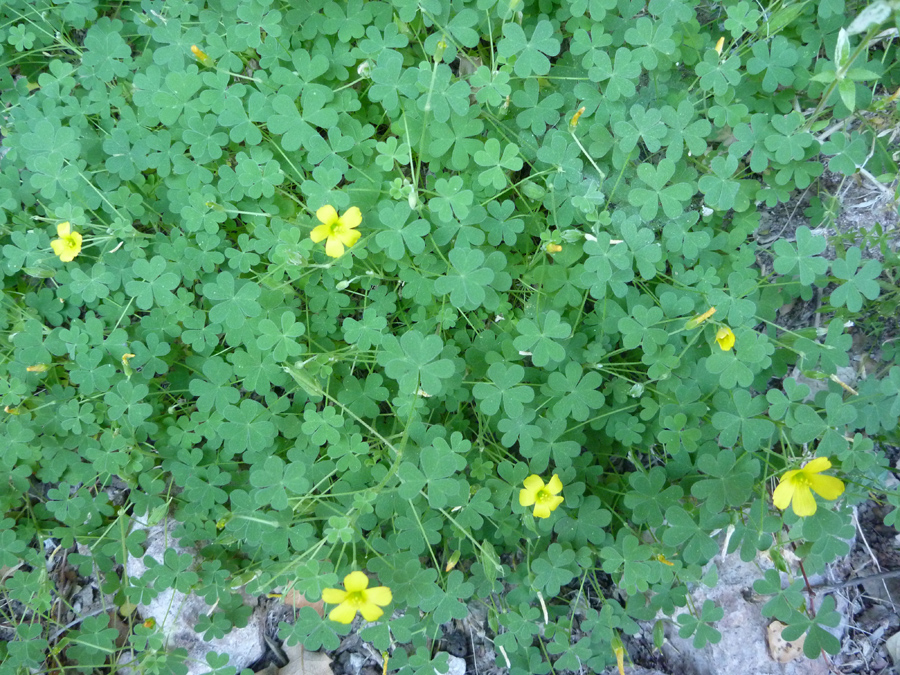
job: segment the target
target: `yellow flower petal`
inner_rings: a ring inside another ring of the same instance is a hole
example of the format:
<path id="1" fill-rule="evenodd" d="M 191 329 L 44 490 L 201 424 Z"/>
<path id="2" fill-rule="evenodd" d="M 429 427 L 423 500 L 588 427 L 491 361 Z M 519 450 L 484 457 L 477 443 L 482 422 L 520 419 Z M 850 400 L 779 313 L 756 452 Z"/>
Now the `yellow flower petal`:
<path id="1" fill-rule="evenodd" d="M 371 603 L 360 606 L 359 610 L 363 617 L 367 621 L 375 621 L 383 615 L 384 611 L 376 605 Z"/>
<path id="2" fill-rule="evenodd" d="M 519 493 L 519 502 L 521 506 L 526 507 L 532 506 L 536 500 L 536 491 L 531 490 L 527 489 L 522 489 Z"/>
<path id="3" fill-rule="evenodd" d="M 368 601 L 373 603 L 376 605 L 384 606 L 390 604 L 392 601 L 392 591 L 387 587 L 381 586 L 367 589 L 366 593 L 366 597 Z"/>
<path id="4" fill-rule="evenodd" d="M 818 473 L 830 469 L 832 465 L 829 459 L 825 457 L 817 457 L 805 464 L 802 470 L 805 473 Z"/>
<path id="5" fill-rule="evenodd" d="M 563 487 L 558 475 L 554 474 L 551 479 L 546 486 L 548 491 L 552 494 L 556 495 L 562 491 Z"/>
<path id="6" fill-rule="evenodd" d="M 812 516 L 817 510 L 817 505 L 814 497 L 811 491 L 808 487 L 797 487 L 794 493 L 792 503 L 793 510 L 796 515 L 802 517 Z"/>
<path id="7" fill-rule="evenodd" d="M 56 239 L 51 241 L 51 247 L 55 255 L 60 256 L 64 255 L 67 250 L 66 242 L 62 239 Z"/>
<path id="8" fill-rule="evenodd" d="M 362 220 L 361 212 L 359 208 L 354 206 L 347 210 L 339 219 L 342 225 L 348 228 L 356 228 L 361 224 Z"/>
<path id="9" fill-rule="evenodd" d="M 728 326 L 721 326 L 717 332 L 716 336 L 716 340 L 720 348 L 724 351 L 732 349 L 735 343 L 735 335 Z"/>
<path id="10" fill-rule="evenodd" d="M 538 475 L 532 474 L 526 478 L 523 482 L 524 487 L 529 491 L 536 492 L 544 487 L 544 482 Z"/>
<path id="11" fill-rule="evenodd" d="M 561 496 L 554 496 L 546 503 L 551 511 L 555 510 L 556 508 L 564 502 L 564 498 Z"/>
<path id="12" fill-rule="evenodd" d="M 519 497 L 519 501 L 520 505 L 527 507 L 535 504 L 537 492 L 545 486 L 542 480 L 539 476 L 532 474 L 523 481 L 524 489 L 520 490 Z"/>
<path id="13" fill-rule="evenodd" d="M 328 589 L 323 589 L 322 596 L 323 601 L 329 604 L 338 604 L 343 602 L 346 598 L 347 592 L 339 589 L 327 588 Z"/>
<path id="14" fill-rule="evenodd" d="M 338 238 L 332 236 L 327 239 L 325 253 L 330 257 L 337 258 L 342 256 L 344 252 L 344 246 Z"/>
<path id="15" fill-rule="evenodd" d="M 315 227 L 310 233 L 310 237 L 313 242 L 317 243 L 327 238 L 331 233 L 331 226 L 323 224 Z"/>
<path id="16" fill-rule="evenodd" d="M 845 486 L 841 480 L 832 476 L 824 476 L 816 474 L 808 476 L 809 483 L 811 489 L 824 498 L 828 500 L 835 500 L 844 492 Z"/>
<path id="17" fill-rule="evenodd" d="M 535 504 L 534 511 L 533 515 L 538 518 L 547 518 L 550 516 L 551 512 L 550 506 L 546 503 L 540 504 Z"/>
<path id="18" fill-rule="evenodd" d="M 339 218 L 337 213 L 333 206 L 329 205 L 325 205 L 316 211 L 316 216 L 319 221 L 326 225 L 331 225 L 337 222 Z"/>
<path id="19" fill-rule="evenodd" d="M 329 619 L 339 623 L 348 624 L 352 622 L 356 614 L 356 608 L 347 603 L 342 603 L 330 611 L 329 615 Z"/>
<path id="20" fill-rule="evenodd" d="M 365 590 L 368 586 L 369 581 L 367 576 L 362 572 L 357 570 L 352 572 L 345 577 L 344 582 L 344 586 L 348 592 L 357 592 Z"/>
<path id="21" fill-rule="evenodd" d="M 789 481 L 788 474 L 785 474 L 781 481 L 775 489 L 773 493 L 773 502 L 776 507 L 781 510 L 786 510 L 789 506 L 795 490 L 795 485 Z"/>
<path id="22" fill-rule="evenodd" d="M 361 233 L 357 230 L 346 230 L 335 234 L 337 238 L 344 246 L 351 247 L 357 242 L 361 236 Z"/>
<path id="23" fill-rule="evenodd" d="M 64 221 L 57 225 L 57 233 L 60 238 L 66 237 L 70 234 L 71 230 L 71 226 L 68 221 Z"/>

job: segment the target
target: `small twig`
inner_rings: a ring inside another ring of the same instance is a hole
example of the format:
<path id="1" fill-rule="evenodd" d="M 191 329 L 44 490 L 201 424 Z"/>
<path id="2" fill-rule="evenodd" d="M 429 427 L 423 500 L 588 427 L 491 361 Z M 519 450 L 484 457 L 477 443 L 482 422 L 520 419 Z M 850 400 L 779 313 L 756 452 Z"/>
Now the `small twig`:
<path id="1" fill-rule="evenodd" d="M 893 201 L 895 199 L 895 195 L 893 191 L 885 185 L 876 179 L 876 177 L 863 167 L 859 167 L 859 173 L 886 196 Z"/>
<path id="2" fill-rule="evenodd" d="M 92 617 L 104 612 L 108 611 L 108 609 L 102 606 L 88 613 L 78 617 L 71 622 L 59 629 L 50 636 L 49 641 L 52 642 L 59 638 L 64 633 L 69 629 L 75 626 L 90 617 Z"/>
<path id="3" fill-rule="evenodd" d="M 798 564 L 804 580 L 808 594 L 810 595 L 810 599 L 814 600 L 815 596 L 815 592 L 813 588 L 810 583 L 804 568 L 802 560 L 799 560 Z M 814 617 L 813 603 L 811 602 L 808 611 L 811 617 Z"/>
<path id="4" fill-rule="evenodd" d="M 474 639 L 471 628 L 467 621 L 467 628 L 469 633 L 470 641 L 472 648 L 472 657 L 473 663 L 475 670 L 475 675 L 480 675 L 478 671 L 478 662 L 475 644 Z"/>
<path id="5" fill-rule="evenodd" d="M 861 577 L 857 577 L 841 582 L 836 583 L 820 584 L 812 587 L 822 592 L 827 592 L 861 584 L 868 581 L 879 581 L 900 576 L 900 569 L 894 570 Z"/>
<path id="6" fill-rule="evenodd" d="M 860 536 L 869 555 L 877 570 L 881 571 L 881 567 L 867 540 L 862 527 L 859 522 L 857 513 L 854 509 L 853 515 L 853 519 Z M 883 585 L 888 598 L 891 603 L 892 607 L 896 612 L 896 606 L 895 606 L 889 590 L 886 584 Z"/>
<path id="7" fill-rule="evenodd" d="M 822 143 L 828 139 L 831 135 L 845 126 L 852 118 L 848 117 L 838 122 L 827 129 L 823 133 L 819 135 L 816 139 L 819 143 Z"/>

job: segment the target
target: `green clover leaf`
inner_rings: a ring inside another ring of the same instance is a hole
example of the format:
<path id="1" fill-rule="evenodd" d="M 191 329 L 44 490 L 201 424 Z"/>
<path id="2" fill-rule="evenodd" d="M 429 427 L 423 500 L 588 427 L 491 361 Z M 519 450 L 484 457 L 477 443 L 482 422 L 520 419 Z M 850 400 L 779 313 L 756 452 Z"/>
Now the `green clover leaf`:
<path id="1" fill-rule="evenodd" d="M 455 371 L 454 363 L 448 359 L 438 358 L 442 351 L 443 345 L 441 338 L 435 334 L 426 336 L 416 329 L 405 332 L 399 339 L 391 335 L 384 336 L 377 359 L 387 375 L 398 383 L 401 393 L 415 394 L 419 387 L 430 395 L 440 394 L 443 389 L 443 381 L 453 376 Z"/>
<path id="2" fill-rule="evenodd" d="M 755 75 L 765 71 L 765 75 L 762 82 L 762 89 L 767 92 L 773 92 L 780 86 L 788 87 L 794 82 L 794 75 L 791 69 L 799 60 L 799 54 L 787 38 L 782 35 L 777 35 L 770 43 L 766 41 L 756 41 L 751 49 L 753 56 L 747 61 L 747 71 Z"/>
<path id="3" fill-rule="evenodd" d="M 657 216 L 661 204 L 667 218 L 675 218 L 682 214 L 686 205 L 694 195 L 694 189 L 691 184 L 683 182 L 667 185 L 676 171 L 675 163 L 667 158 L 660 161 L 656 167 L 650 164 L 642 164 L 638 166 L 637 172 L 638 176 L 651 189 L 637 188 L 632 188 L 628 195 L 629 202 L 634 206 L 640 207 L 640 211 L 642 219 L 649 222 Z"/>
<path id="4" fill-rule="evenodd" d="M 542 20 L 537 23 L 529 40 L 524 31 L 516 22 L 503 23 L 503 37 L 498 44 L 498 52 L 500 56 L 507 59 L 516 55 L 514 69 L 516 75 L 522 78 L 526 78 L 533 74 L 546 75 L 550 69 L 549 56 L 556 56 L 560 50 L 560 42 L 554 36 L 553 24 L 546 20 Z"/>
<path id="5" fill-rule="evenodd" d="M 550 310 L 537 321 L 527 318 L 523 318 L 518 321 L 516 327 L 520 337 L 514 338 L 513 345 L 517 350 L 531 353 L 533 363 L 540 368 L 555 362 L 561 362 L 565 357 L 565 349 L 556 341 L 567 339 L 571 336 L 571 326 L 561 320 L 560 314 L 554 310 Z"/>
<path id="6" fill-rule="evenodd" d="M 827 243 L 823 236 L 813 236 L 808 227 L 802 226 L 796 229 L 796 248 L 790 243 L 782 239 L 777 240 L 773 247 L 776 257 L 774 263 L 775 272 L 782 275 L 790 274 L 796 268 L 798 272 L 800 283 L 807 286 L 826 273 L 828 268 L 828 261 L 817 256 L 825 250 Z"/>
<path id="7" fill-rule="evenodd" d="M 531 402 L 534 398 L 534 390 L 527 386 L 518 386 L 525 374 L 525 369 L 517 364 L 494 363 L 488 369 L 487 373 L 490 383 L 478 382 L 473 387 L 473 394 L 478 401 L 478 407 L 485 415 L 493 415 L 498 412 L 502 404 L 505 414 L 511 419 L 519 418 L 524 412 L 524 405 Z"/>
<path id="8" fill-rule="evenodd" d="M 210 282 L 203 285 L 202 290 L 203 295 L 215 303 L 209 314 L 210 320 L 233 328 L 241 328 L 248 318 L 253 318 L 260 314 L 261 308 L 257 300 L 262 292 L 259 286 L 245 280 L 237 280 L 230 272 L 222 272 L 217 275 L 215 282 Z"/>
<path id="9" fill-rule="evenodd" d="M 875 280 L 881 273 L 881 265 L 877 260 L 869 259 L 860 267 L 862 256 L 859 247 L 852 247 L 847 252 L 844 258 L 832 261 L 832 274 L 844 282 L 830 295 L 830 303 L 836 307 L 845 306 L 852 312 L 858 312 L 862 307 L 862 297 L 874 301 L 880 294 L 880 287 Z"/>
<path id="10" fill-rule="evenodd" d="M 614 102 L 620 99 L 628 99 L 634 96 L 636 92 L 636 85 L 642 71 L 640 63 L 633 52 L 624 47 L 620 47 L 616 50 L 613 61 L 605 51 L 597 52 L 594 59 L 594 66 L 588 72 L 589 78 L 595 83 L 606 82 L 604 94 L 608 100 Z"/>
<path id="11" fill-rule="evenodd" d="M 523 162 L 519 155 L 519 148 L 514 144 L 509 144 L 504 147 L 501 154 L 501 147 L 498 140 L 491 138 L 485 144 L 483 150 L 475 153 L 473 158 L 479 166 L 488 167 L 487 171 L 481 172 L 478 177 L 478 182 L 483 186 L 492 185 L 495 190 L 501 190 L 508 183 L 507 171 L 518 171 L 523 167 Z"/>
<path id="12" fill-rule="evenodd" d="M 451 303 L 460 310 L 475 310 L 485 302 L 486 296 L 486 288 L 494 281 L 495 273 L 491 268 L 485 265 L 485 254 L 478 249 L 462 248 L 457 247 L 451 250 L 448 255 L 452 267 L 448 270 L 447 274 L 436 279 L 434 283 L 435 294 L 444 295 L 449 294 Z"/>

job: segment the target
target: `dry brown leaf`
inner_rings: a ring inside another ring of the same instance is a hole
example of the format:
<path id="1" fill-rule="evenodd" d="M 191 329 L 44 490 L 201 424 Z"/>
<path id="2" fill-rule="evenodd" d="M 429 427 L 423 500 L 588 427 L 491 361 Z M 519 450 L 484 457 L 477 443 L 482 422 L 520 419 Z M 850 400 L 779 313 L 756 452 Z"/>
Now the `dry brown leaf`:
<path id="1" fill-rule="evenodd" d="M 795 660 L 803 656 L 803 645 L 805 641 L 805 634 L 797 640 L 790 642 L 786 641 L 782 636 L 782 631 L 787 625 L 779 621 L 775 620 L 767 627 L 767 640 L 770 657 L 778 663 L 787 663 Z"/>
<path id="2" fill-rule="evenodd" d="M 284 645 L 284 652 L 290 661 L 278 671 L 278 675 L 333 675 L 331 667 L 331 658 L 324 652 L 313 652 L 305 649 L 302 644 L 291 646 Z"/>
<path id="3" fill-rule="evenodd" d="M 320 600 L 316 602 L 311 602 L 306 599 L 304 595 L 299 592 L 295 589 L 291 589 L 283 594 L 283 601 L 285 605 L 299 609 L 309 606 L 316 610 L 320 616 L 324 616 L 324 602 Z"/>

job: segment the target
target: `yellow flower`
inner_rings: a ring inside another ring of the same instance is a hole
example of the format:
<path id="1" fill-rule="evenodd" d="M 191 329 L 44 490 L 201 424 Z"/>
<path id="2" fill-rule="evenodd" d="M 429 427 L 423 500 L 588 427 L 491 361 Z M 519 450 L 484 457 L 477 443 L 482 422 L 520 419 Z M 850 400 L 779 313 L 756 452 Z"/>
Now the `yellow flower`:
<path id="1" fill-rule="evenodd" d="M 392 593 L 388 587 L 380 587 L 368 588 L 369 579 L 362 571 L 354 571 L 347 575 L 344 580 L 345 590 L 335 589 L 324 589 L 322 597 L 325 603 L 339 605 L 329 612 L 329 619 L 341 623 L 348 624 L 352 622 L 357 612 L 361 613 L 364 619 L 368 621 L 375 621 L 384 614 L 380 606 L 386 606 L 392 602 Z"/>
<path id="2" fill-rule="evenodd" d="M 818 475 L 832 467 L 829 458 L 814 458 L 800 469 L 786 471 L 773 493 L 773 503 L 778 509 L 785 510 L 791 504 L 796 515 L 802 517 L 811 516 L 817 511 L 817 504 L 812 491 L 829 500 L 836 500 L 844 491 L 844 483 L 837 477 Z"/>
<path id="3" fill-rule="evenodd" d="M 519 504 L 525 507 L 534 506 L 533 516 L 546 519 L 565 499 L 559 495 L 563 488 L 562 483 L 555 473 L 546 485 L 538 475 L 532 475 L 524 480 L 524 486 L 519 495 Z"/>
<path id="4" fill-rule="evenodd" d="M 719 56 L 720 54 L 721 56 L 723 48 L 724 44 L 724 36 L 719 38 L 716 44 L 715 49 L 715 50 Z"/>
<path id="5" fill-rule="evenodd" d="M 719 346 L 724 352 L 732 349 L 735 343 L 735 336 L 731 329 L 727 326 L 723 326 L 717 331 L 716 340 Z"/>
<path id="6" fill-rule="evenodd" d="M 82 236 L 79 232 L 72 231 L 70 223 L 67 221 L 57 224 L 57 233 L 59 238 L 51 241 L 51 246 L 54 253 L 64 262 L 71 262 L 80 253 L 82 246 Z"/>
<path id="7" fill-rule="evenodd" d="M 327 238 L 325 251 L 328 256 L 336 258 L 344 254 L 344 247 L 351 247 L 357 242 L 361 235 L 355 228 L 361 224 L 361 213 L 359 207 L 351 207 L 340 217 L 333 206 L 327 205 L 317 209 L 316 216 L 322 224 L 313 229 L 310 236 L 313 241 L 317 243 Z"/>

